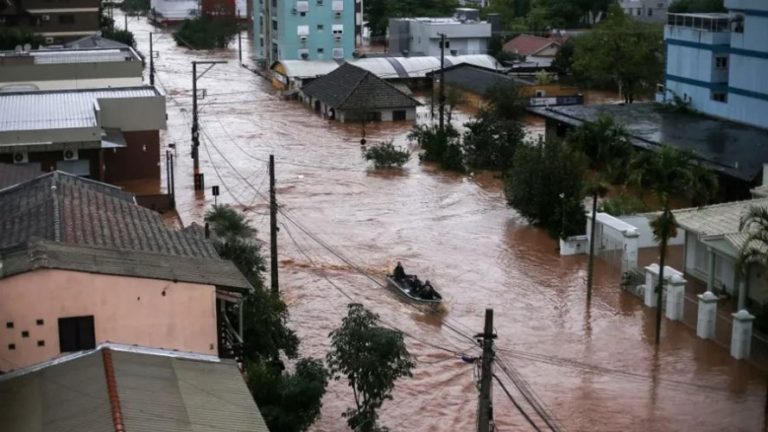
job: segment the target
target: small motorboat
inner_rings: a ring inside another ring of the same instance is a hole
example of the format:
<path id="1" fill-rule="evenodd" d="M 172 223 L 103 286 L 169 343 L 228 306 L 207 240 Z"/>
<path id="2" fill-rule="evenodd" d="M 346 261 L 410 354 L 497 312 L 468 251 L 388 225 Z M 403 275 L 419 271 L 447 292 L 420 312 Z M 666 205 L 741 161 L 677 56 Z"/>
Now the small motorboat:
<path id="1" fill-rule="evenodd" d="M 442 302 L 442 296 L 433 288 L 429 294 L 423 290 L 423 285 L 416 287 L 417 281 L 414 275 L 409 275 L 399 281 L 395 279 L 393 275 L 387 275 L 387 286 L 395 291 L 410 302 L 414 304 L 430 307 L 432 310 L 436 310 Z"/>

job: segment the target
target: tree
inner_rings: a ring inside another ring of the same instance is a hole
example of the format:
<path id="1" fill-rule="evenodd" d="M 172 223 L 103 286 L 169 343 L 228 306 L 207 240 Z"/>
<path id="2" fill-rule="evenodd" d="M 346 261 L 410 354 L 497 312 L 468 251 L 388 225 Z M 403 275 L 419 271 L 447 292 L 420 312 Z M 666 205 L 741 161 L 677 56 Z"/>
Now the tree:
<path id="1" fill-rule="evenodd" d="M 282 373 L 270 365 L 259 361 L 246 364 L 248 386 L 270 430 L 284 432 L 299 432 L 307 430 L 320 415 L 322 400 L 328 382 L 329 374 L 320 360 L 310 358 L 298 360 L 294 373 Z"/>
<path id="2" fill-rule="evenodd" d="M 460 137 L 458 132 L 452 125 L 448 124 L 441 131 L 438 125 L 429 126 L 425 125 L 419 125 L 415 126 L 408 136 L 409 141 L 414 141 L 421 147 L 423 151 L 419 158 L 423 161 L 439 163 L 443 169 L 461 172 L 465 171 Z"/>
<path id="3" fill-rule="evenodd" d="M 673 13 L 699 13 L 722 12 L 726 12 L 728 11 L 724 4 L 724 0 L 676 0 L 669 7 L 668 12 Z"/>
<path id="4" fill-rule="evenodd" d="M 18 46 L 23 46 L 28 43 L 30 44 L 33 49 L 37 49 L 43 42 L 42 38 L 17 27 L 2 27 L 0 30 L 0 50 L 13 50 Z"/>
<path id="5" fill-rule="evenodd" d="M 559 75 L 571 75 L 573 64 L 573 58 L 575 50 L 575 43 L 573 38 L 572 38 L 565 41 L 560 48 L 554 58 L 551 65 L 551 69 Z"/>
<path id="6" fill-rule="evenodd" d="M 545 30 L 582 27 L 598 22 L 607 12 L 614 0 L 537 0 L 532 7 L 528 16 L 529 25 L 536 30 Z"/>
<path id="7" fill-rule="evenodd" d="M 625 102 L 632 103 L 637 95 L 652 93 L 663 75 L 664 59 L 664 50 L 662 30 L 660 26 L 638 22 L 626 16 L 618 5 L 614 5 L 610 10 L 608 19 L 598 25 L 593 31 L 576 38 L 573 65 L 574 74 L 586 85 L 599 86 L 614 85 L 624 96 Z"/>
<path id="8" fill-rule="evenodd" d="M 583 155 L 562 142 L 553 140 L 534 144 L 529 143 L 519 146 L 514 155 L 512 167 L 507 173 L 504 180 L 507 204 L 515 208 L 528 222 L 546 229 L 551 238 L 564 238 L 585 233 L 586 223 L 585 210 L 582 203 L 584 196 L 583 180 L 586 168 L 586 162 Z"/>
<path id="9" fill-rule="evenodd" d="M 376 169 L 400 168 L 410 160 L 410 151 L 394 146 L 392 141 L 388 141 L 366 148 L 363 154 L 364 159 L 368 161 L 373 161 Z"/>
<path id="10" fill-rule="evenodd" d="M 671 197 L 683 195 L 692 200 L 695 205 L 705 205 L 714 195 L 717 189 L 717 176 L 711 171 L 706 169 L 699 164 L 694 153 L 687 150 L 681 150 L 665 145 L 657 152 L 645 152 L 638 155 L 630 168 L 632 183 L 653 193 L 661 206 L 661 213 L 650 224 L 656 241 L 660 244 L 659 274 L 658 283 L 656 287 L 658 300 L 656 322 L 656 335 L 655 342 L 658 347 L 660 340 L 662 300 L 664 275 L 664 269 L 669 239 L 675 236 L 677 232 L 677 224 L 671 208 Z"/>
<path id="11" fill-rule="evenodd" d="M 189 19 L 185 19 L 182 24 L 173 34 L 174 39 L 178 45 L 182 45 L 194 50 L 205 49 L 226 48 L 237 33 L 238 29 L 236 20 L 233 13 L 231 18 L 214 18 L 206 15 Z"/>
<path id="12" fill-rule="evenodd" d="M 618 173 L 625 168 L 630 159 L 632 149 L 626 130 L 611 117 L 601 116 L 596 121 L 584 123 L 572 131 L 567 141 L 586 156 L 593 174 L 587 184 L 586 193 L 592 197 L 592 210 L 587 281 L 587 301 L 591 301 L 594 265 L 594 252 L 596 229 L 596 217 L 598 200 L 604 196 L 608 191 L 611 181 L 615 180 Z"/>
<path id="13" fill-rule="evenodd" d="M 403 377 L 411 377 L 414 364 L 408 352 L 401 332 L 379 326 L 379 316 L 367 310 L 360 304 L 349 304 L 347 316 L 343 319 L 341 327 L 330 333 L 332 349 L 327 356 L 327 362 L 335 379 L 346 376 L 353 391 L 356 406 L 349 409 L 343 414 L 352 430 L 360 432 L 377 432 L 388 430 L 377 424 L 378 415 L 377 411 L 385 401 L 392 399 L 391 392 L 397 379 Z"/>
<path id="14" fill-rule="evenodd" d="M 759 206 L 752 206 L 747 213 L 740 220 L 740 231 L 748 233 L 740 251 L 740 256 L 737 262 L 737 272 L 741 280 L 749 280 L 749 269 L 752 265 L 763 269 L 768 268 L 768 208 Z M 764 333 L 768 333 L 768 304 L 764 304 L 760 310 L 756 310 L 756 317 L 755 324 L 756 328 Z M 746 293 L 740 291 L 738 309 L 747 307 Z"/>
<path id="15" fill-rule="evenodd" d="M 126 14 L 134 16 L 139 15 L 143 15 L 150 11 L 151 6 L 149 0 L 124 0 L 121 6 L 121 8 Z"/>
<path id="16" fill-rule="evenodd" d="M 446 90 L 445 93 L 446 119 L 447 123 L 451 123 L 453 113 L 455 108 L 465 102 L 464 93 L 459 89 L 450 85 Z"/>

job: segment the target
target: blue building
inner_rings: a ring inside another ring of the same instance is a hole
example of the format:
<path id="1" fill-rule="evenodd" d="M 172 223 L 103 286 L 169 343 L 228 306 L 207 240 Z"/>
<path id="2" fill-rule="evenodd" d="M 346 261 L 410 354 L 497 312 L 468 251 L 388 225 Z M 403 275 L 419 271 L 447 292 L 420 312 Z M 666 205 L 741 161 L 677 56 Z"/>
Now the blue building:
<path id="1" fill-rule="evenodd" d="M 669 101 L 674 95 L 690 102 L 693 109 L 714 116 L 768 129 L 768 41 L 768 0 L 724 0 L 729 13 L 704 14 L 669 14 L 665 34 L 667 53 L 665 91 L 656 97 L 661 101 Z"/>
<path id="2" fill-rule="evenodd" d="M 362 36 L 362 0 L 254 0 L 254 55 L 258 59 L 264 59 L 268 64 L 281 60 L 334 60 L 352 58 L 357 43 L 360 43 Z"/>

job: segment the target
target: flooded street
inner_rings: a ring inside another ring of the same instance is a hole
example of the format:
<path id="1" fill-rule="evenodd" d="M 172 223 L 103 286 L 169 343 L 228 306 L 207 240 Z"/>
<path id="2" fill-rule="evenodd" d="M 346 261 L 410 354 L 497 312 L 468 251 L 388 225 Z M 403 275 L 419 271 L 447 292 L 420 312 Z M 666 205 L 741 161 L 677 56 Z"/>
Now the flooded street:
<path id="1" fill-rule="evenodd" d="M 157 83 L 168 95 L 168 130 L 164 135 L 164 149 L 175 143 L 177 206 L 184 224 L 199 221 L 213 202 L 210 186 L 222 187 L 217 201 L 245 209 L 264 240 L 268 240 L 267 155 L 275 154 L 279 202 L 286 213 L 303 228 L 282 217 L 280 237 L 280 285 L 290 309 L 291 323 L 302 339 L 302 355 L 321 357 L 328 351 L 328 333 L 339 325 L 351 297 L 381 315 L 383 321 L 408 333 L 408 347 L 417 362 L 413 378 L 400 380 L 393 397 L 381 410 L 381 422 L 393 431 L 471 431 L 475 426 L 477 393 L 473 366 L 461 361 L 457 353 L 480 354 L 470 337 L 482 330 L 484 308 L 494 308 L 498 358 L 517 371 L 566 431 L 763 431 L 766 377 L 747 363 L 733 360 L 726 349 L 696 338 L 694 331 L 680 323 L 664 323 L 661 350 L 656 354 L 653 343 L 655 311 L 643 307 L 641 300 L 619 290 L 619 273 L 598 261 L 595 291 L 590 311 L 585 306 L 586 257 L 558 257 L 556 243 L 506 207 L 500 180 L 489 174 L 461 176 L 420 165 L 415 154 L 402 173 L 382 173 L 371 170 L 360 154 L 361 127 L 327 121 L 296 102 L 283 101 L 265 80 L 238 65 L 236 41 L 228 51 L 194 52 L 176 46 L 170 34 L 139 20 L 129 21 L 141 52 L 148 53 L 148 31 L 155 31 Z M 411 308 L 343 261 L 348 261 L 380 281 L 398 259 L 407 270 L 433 282 L 447 300 L 446 311 L 429 316 Z M 193 192 L 190 147 L 192 60 L 224 60 L 197 82 L 208 94 L 200 103 L 201 163 L 207 189 L 205 194 Z M 347 429 L 341 413 L 354 402 L 345 381 L 331 382 L 315 431 L 335 432 Z M 499 432 L 532 430 L 499 386 L 494 384 L 494 413 Z M 396 144 L 407 145 L 408 124 L 367 125 L 368 142 L 394 139 Z M 498 366 L 496 373 L 530 416 L 536 415 Z M 328 244 L 343 260 L 310 238 L 310 234 Z M 428 104 L 419 109 L 420 121 L 429 121 Z M 460 124 L 469 117 L 458 112 L 453 123 Z M 243 38 L 244 58 L 248 58 L 248 41 Z M 543 133 L 542 121 L 531 132 Z"/>

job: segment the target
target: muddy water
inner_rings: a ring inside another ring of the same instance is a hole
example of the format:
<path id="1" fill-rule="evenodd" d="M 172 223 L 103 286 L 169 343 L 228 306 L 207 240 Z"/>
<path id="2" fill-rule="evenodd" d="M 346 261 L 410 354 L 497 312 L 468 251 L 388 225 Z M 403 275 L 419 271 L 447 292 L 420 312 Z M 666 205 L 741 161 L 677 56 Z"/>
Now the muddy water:
<path id="1" fill-rule="evenodd" d="M 385 322 L 414 335 L 407 343 L 417 362 L 413 378 L 400 381 L 393 397 L 381 410 L 382 422 L 394 431 L 467 431 L 475 429 L 476 394 L 473 368 L 447 351 L 478 353 L 466 336 L 481 330 L 485 307 L 495 309 L 498 355 L 514 367 L 567 431 L 762 431 L 765 379 L 754 367 L 732 360 L 724 349 L 696 338 L 694 332 L 680 324 L 665 322 L 662 346 L 657 354 L 653 346 L 654 316 L 639 300 L 618 290 L 618 274 L 599 262 L 592 308 L 585 308 L 585 258 L 559 258 L 555 243 L 506 207 L 499 179 L 487 174 L 461 176 L 445 173 L 412 159 L 401 173 L 372 172 L 360 157 L 360 126 L 327 122 L 297 103 L 280 100 L 265 81 L 237 65 L 237 50 L 192 53 L 175 45 L 170 36 L 156 28 L 158 81 L 168 94 L 169 129 L 162 139 L 176 145 L 177 202 L 184 223 L 199 221 L 214 197 L 192 191 L 192 162 L 189 156 L 191 60 L 229 60 L 229 64 L 216 66 L 198 82 L 209 94 L 201 103 L 200 117 L 204 131 L 201 164 L 208 185 L 221 185 L 220 201 L 246 209 L 265 240 L 268 227 L 264 201 L 256 191 L 267 191 L 266 160 L 270 153 L 276 154 L 280 202 L 290 215 L 378 279 L 399 259 L 407 269 L 433 281 L 446 297 L 446 310 L 434 317 L 415 311 L 319 246 L 289 222 L 280 232 L 281 287 L 291 310 L 291 324 L 301 336 L 303 355 L 323 356 L 328 349 L 328 333 L 338 325 L 349 301 L 341 290 L 380 314 Z M 353 403 L 345 382 L 333 382 L 324 400 L 323 414 L 312 430 L 333 432 L 346 429 L 340 414 Z M 496 423 L 501 431 L 531 430 L 499 387 L 494 387 Z M 391 139 L 406 146 L 407 124 L 368 125 L 368 141 Z M 138 21 L 129 22 L 141 48 L 145 50 L 151 25 Z M 429 106 L 419 109 L 420 121 L 429 121 Z M 519 401 L 524 400 L 497 368 L 505 383 Z M 467 118 L 459 112 L 457 124 Z M 522 405 L 534 417 L 529 405 Z"/>

